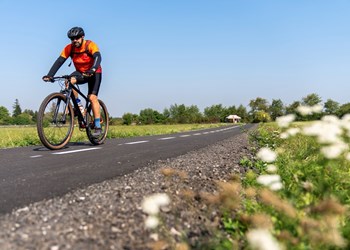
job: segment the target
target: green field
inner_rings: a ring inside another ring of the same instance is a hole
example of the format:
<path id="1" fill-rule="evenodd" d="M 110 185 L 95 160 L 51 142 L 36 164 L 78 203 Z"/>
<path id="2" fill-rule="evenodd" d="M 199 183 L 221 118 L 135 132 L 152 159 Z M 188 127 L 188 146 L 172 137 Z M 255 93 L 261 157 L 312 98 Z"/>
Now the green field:
<path id="1" fill-rule="evenodd" d="M 140 136 L 150 135 L 167 134 L 175 133 L 194 130 L 217 127 L 229 125 L 224 123 L 219 123 L 217 124 L 191 124 L 159 125 L 126 126 L 120 125 L 114 126 L 110 126 L 107 138 L 120 138 Z M 10 126 L 8 127 L 1 127 L 0 132 L 0 148 L 6 148 L 26 146 L 33 145 L 40 145 L 41 143 L 37 134 L 36 126 L 31 127 L 25 126 Z M 75 142 L 88 141 L 85 130 L 81 131 L 75 126 L 71 142 Z"/>

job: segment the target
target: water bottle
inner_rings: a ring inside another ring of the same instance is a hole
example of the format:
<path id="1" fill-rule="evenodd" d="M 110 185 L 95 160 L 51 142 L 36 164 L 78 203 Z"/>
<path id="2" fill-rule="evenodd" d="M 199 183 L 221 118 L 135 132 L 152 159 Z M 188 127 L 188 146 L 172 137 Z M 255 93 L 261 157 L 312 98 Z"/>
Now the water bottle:
<path id="1" fill-rule="evenodd" d="M 76 102 L 78 105 L 79 109 L 83 116 L 84 114 L 84 107 L 80 99 L 78 98 L 77 97 Z"/>

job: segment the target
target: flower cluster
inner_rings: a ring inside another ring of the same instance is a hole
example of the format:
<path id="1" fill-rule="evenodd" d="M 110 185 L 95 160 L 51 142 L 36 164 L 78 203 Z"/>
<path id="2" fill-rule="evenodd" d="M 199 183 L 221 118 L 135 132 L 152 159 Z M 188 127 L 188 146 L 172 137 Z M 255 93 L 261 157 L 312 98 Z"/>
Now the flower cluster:
<path id="1" fill-rule="evenodd" d="M 160 210 L 160 208 L 169 205 L 170 201 L 170 199 L 168 195 L 163 193 L 158 193 L 154 194 L 144 198 L 141 205 L 144 213 L 148 214 L 148 216 L 145 221 L 145 226 L 148 228 L 152 229 L 157 227 L 159 223 L 159 220 L 157 216 Z"/>
<path id="2" fill-rule="evenodd" d="M 313 106 L 310 106 L 302 105 L 297 108 L 297 110 L 300 114 L 304 116 L 313 114 L 314 113 L 319 113 L 321 112 L 323 108 L 322 105 L 318 104 L 317 104 Z"/>
<path id="3" fill-rule="evenodd" d="M 281 249 L 281 247 L 278 242 L 271 234 L 268 229 L 262 229 L 258 228 L 260 229 L 256 229 L 250 230 L 247 234 L 247 239 L 250 245 L 253 249 L 266 250 L 277 250 Z"/>
<path id="4" fill-rule="evenodd" d="M 283 199 L 273 192 L 283 188 L 281 176 L 276 173 L 278 169 L 274 163 L 277 158 L 277 153 L 269 148 L 265 147 L 259 150 L 256 157 L 265 163 L 267 174 L 263 174 L 257 177 L 257 183 L 269 188 L 263 189 L 259 191 L 259 199 L 261 203 L 292 219 L 300 218 L 302 234 L 307 236 L 311 240 L 310 244 L 315 246 L 330 245 L 341 247 L 346 246 L 346 241 L 339 230 L 342 216 L 345 212 L 345 208 L 335 200 L 326 197 L 315 203 L 309 213 L 317 214 L 321 219 L 317 220 L 306 216 L 308 213 L 304 211 L 301 213 L 289 202 Z M 319 144 L 321 153 L 325 159 L 330 160 L 344 156 L 345 159 L 350 161 L 350 152 L 348 142 L 350 139 L 350 114 L 339 118 L 333 115 L 329 115 L 323 116 L 320 120 L 306 123 L 302 126 L 296 127 L 290 125 L 296 120 L 296 115 L 289 114 L 284 116 L 276 118 L 276 123 L 282 130 L 280 137 L 283 139 L 298 135 L 314 137 Z M 252 249 L 280 249 L 284 247 L 273 236 L 269 227 L 263 227 L 260 225 L 248 231 L 246 235 L 249 244 Z M 319 104 L 311 107 L 307 106 L 301 106 L 297 108 L 298 113 L 303 116 L 321 112 L 322 108 Z M 314 188 L 311 182 L 306 181 L 302 183 L 305 191 L 309 197 L 303 201 L 311 204 L 311 194 L 307 192 Z M 299 244 L 297 237 L 290 241 L 291 236 L 282 233 L 276 234 L 278 240 L 289 239 L 287 242 L 295 242 L 292 244 Z M 281 160 L 283 163 L 283 149 L 278 150 L 281 155 Z M 289 180 L 285 179 L 285 184 L 291 188 Z M 298 179 L 298 175 L 293 175 L 293 178 Z M 289 175 L 281 173 L 284 177 Z M 329 212 L 333 210 L 337 212 Z"/>
<path id="5" fill-rule="evenodd" d="M 343 154 L 345 154 L 346 159 L 350 160 L 350 155 L 348 143 L 344 142 L 344 136 L 350 138 L 350 114 L 344 116 L 340 119 L 333 115 L 329 115 L 323 116 L 320 120 L 304 126 L 302 129 L 293 127 L 289 128 L 280 135 L 282 139 L 286 139 L 299 133 L 309 136 L 314 136 L 317 140 L 322 146 L 320 152 L 328 159 L 333 159 L 337 158 Z M 276 120 L 278 125 L 282 128 L 288 127 L 291 122 L 295 119 L 295 115 L 285 115 L 287 116 L 278 117 Z M 300 106 L 298 109 L 301 114 L 306 115 L 320 111 L 317 107 Z"/>
<path id="6" fill-rule="evenodd" d="M 277 171 L 277 167 L 275 165 L 269 164 L 267 167 L 267 171 L 272 174 L 261 175 L 256 179 L 258 183 L 268 187 L 269 189 L 274 190 L 279 190 L 283 187 L 280 176 L 276 174 L 273 174 Z M 264 147 L 259 150 L 257 154 L 257 157 L 261 160 L 267 163 L 271 163 L 275 161 L 277 157 L 277 153 L 272 150 L 266 147 Z"/>

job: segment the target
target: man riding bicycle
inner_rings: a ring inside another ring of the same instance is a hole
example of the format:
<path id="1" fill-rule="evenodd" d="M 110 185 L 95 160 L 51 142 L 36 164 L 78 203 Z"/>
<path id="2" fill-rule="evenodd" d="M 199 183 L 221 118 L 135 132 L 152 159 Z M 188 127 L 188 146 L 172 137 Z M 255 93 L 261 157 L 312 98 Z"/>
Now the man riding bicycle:
<path id="1" fill-rule="evenodd" d="M 98 100 L 98 94 L 102 78 L 101 55 L 97 46 L 93 41 L 88 40 L 84 40 L 85 35 L 84 30 L 80 27 L 73 27 L 68 31 L 67 35 L 71 42 L 70 44 L 66 45 L 60 55 L 54 63 L 48 73 L 42 78 L 45 82 L 52 81 L 52 78 L 67 59 L 70 56 L 75 67 L 76 71 L 71 74 L 71 84 L 79 84 L 88 83 L 88 97 L 91 102 L 94 119 L 95 130 L 92 136 L 99 136 L 101 132 L 100 106 Z M 75 97 L 78 98 L 78 93 L 74 92 Z"/>

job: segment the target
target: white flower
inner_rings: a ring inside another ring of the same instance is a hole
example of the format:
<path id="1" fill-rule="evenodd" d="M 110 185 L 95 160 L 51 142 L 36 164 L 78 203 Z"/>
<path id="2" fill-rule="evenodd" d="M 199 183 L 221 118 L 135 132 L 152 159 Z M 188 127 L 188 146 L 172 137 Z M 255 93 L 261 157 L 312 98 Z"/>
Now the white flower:
<path id="1" fill-rule="evenodd" d="M 297 111 L 303 116 L 309 115 L 314 113 L 318 113 L 322 112 L 323 108 L 322 105 L 318 104 L 317 104 L 313 106 L 308 106 L 302 105 L 298 107 L 297 106 Z"/>
<path id="2" fill-rule="evenodd" d="M 302 106 L 298 106 L 296 110 L 303 116 L 304 116 L 308 115 L 312 113 L 312 109 L 308 106 L 306 106 L 300 105 Z"/>
<path id="3" fill-rule="evenodd" d="M 286 132 L 284 132 L 280 134 L 280 138 L 283 139 L 287 139 L 290 135 Z"/>
<path id="4" fill-rule="evenodd" d="M 258 176 L 257 181 L 259 183 L 266 186 L 270 185 L 272 183 L 276 182 L 280 182 L 281 179 L 279 175 L 275 174 L 276 175 L 262 175 Z"/>
<path id="5" fill-rule="evenodd" d="M 322 152 L 324 156 L 329 159 L 334 159 L 338 157 L 345 151 L 348 149 L 348 145 L 344 143 L 338 143 L 334 144 L 322 147 L 321 150 L 321 154 Z"/>
<path id="6" fill-rule="evenodd" d="M 278 250 L 282 249 L 278 242 L 277 241 L 271 234 L 267 229 L 254 229 L 249 231 L 246 235 L 249 243 L 252 248 L 252 249 L 263 250 Z"/>
<path id="7" fill-rule="evenodd" d="M 289 128 L 289 129 L 282 133 L 281 132 L 280 138 L 285 139 L 289 138 L 290 136 L 294 136 L 300 132 L 300 128 Z"/>
<path id="8" fill-rule="evenodd" d="M 345 156 L 346 160 L 349 161 L 350 161 L 350 153 L 347 153 Z"/>
<path id="9" fill-rule="evenodd" d="M 146 228 L 153 229 L 157 227 L 159 223 L 159 221 L 157 217 L 152 215 L 151 215 L 147 217 L 145 221 L 145 224 Z"/>
<path id="10" fill-rule="evenodd" d="M 274 162 L 276 160 L 277 156 L 277 154 L 273 151 L 271 149 L 264 147 L 266 148 L 262 148 L 258 151 L 257 156 L 260 159 L 265 162 Z"/>
<path id="11" fill-rule="evenodd" d="M 267 166 L 267 172 L 271 173 L 275 173 L 277 171 L 277 167 L 275 165 L 271 164 L 270 164 L 268 165 Z"/>
<path id="12" fill-rule="evenodd" d="M 258 176 L 257 181 L 258 183 L 268 187 L 272 190 L 277 191 L 275 190 L 280 190 L 283 186 L 281 182 L 281 179 L 279 175 L 275 174 L 273 175 L 262 175 Z"/>
<path id="13" fill-rule="evenodd" d="M 341 137 L 343 131 L 342 131 L 341 127 L 336 124 L 324 124 L 323 127 L 323 133 L 320 133 L 317 138 L 320 143 L 334 143 L 339 142 L 342 140 Z"/>
<path id="14" fill-rule="evenodd" d="M 154 194 L 145 198 L 144 199 L 141 205 L 142 206 L 142 210 L 146 213 L 152 215 L 159 213 L 160 207 L 168 205 L 170 203 L 170 199 L 167 194 L 161 193 L 156 193 L 158 194 Z"/>
<path id="15" fill-rule="evenodd" d="M 300 128 L 290 128 L 286 131 L 289 135 L 293 136 L 299 133 L 300 132 Z"/>
<path id="16" fill-rule="evenodd" d="M 322 117 L 321 120 L 328 123 L 332 123 L 336 124 L 339 123 L 339 118 L 337 116 L 333 115 L 326 115 Z"/>
<path id="17" fill-rule="evenodd" d="M 310 126 L 306 126 L 302 129 L 303 134 L 311 136 L 316 136 L 318 140 L 319 143 L 337 143 L 341 141 L 342 130 L 339 123 L 334 122 L 330 122 L 330 120 L 326 121 L 319 121 L 313 122 Z"/>
<path id="18" fill-rule="evenodd" d="M 294 115 L 296 114 L 289 114 L 284 116 L 278 117 L 277 116 L 276 121 L 279 127 L 288 127 L 290 123 L 294 121 L 296 116 Z"/>
<path id="19" fill-rule="evenodd" d="M 275 191 L 281 190 L 283 188 L 283 184 L 280 182 L 275 182 L 273 183 L 272 183 L 268 186 L 270 190 Z"/>
<path id="20" fill-rule="evenodd" d="M 311 112 L 314 113 L 318 113 L 322 112 L 323 108 L 323 106 L 319 104 L 316 104 L 316 105 L 309 107 L 311 108 Z"/>
<path id="21" fill-rule="evenodd" d="M 346 130 L 347 130 L 347 136 L 350 137 L 350 114 L 345 114 L 347 115 L 344 115 L 340 121 L 341 126 L 340 124 L 340 126 Z"/>
<path id="22" fill-rule="evenodd" d="M 341 120 L 346 122 L 350 122 L 350 114 L 345 114 L 341 119 Z"/>
<path id="23" fill-rule="evenodd" d="M 144 200 L 142 204 L 142 208 L 143 212 L 148 213 L 146 214 L 154 215 L 159 213 L 159 207 L 154 201 L 150 199 L 145 199 L 147 200 Z"/>

